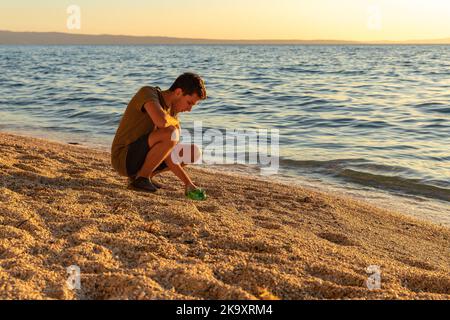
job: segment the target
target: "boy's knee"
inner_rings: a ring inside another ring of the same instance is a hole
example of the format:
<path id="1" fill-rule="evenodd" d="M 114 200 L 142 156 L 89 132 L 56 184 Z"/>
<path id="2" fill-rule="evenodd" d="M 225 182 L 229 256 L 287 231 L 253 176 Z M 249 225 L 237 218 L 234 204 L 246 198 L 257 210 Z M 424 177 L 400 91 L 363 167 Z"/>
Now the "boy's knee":
<path id="1" fill-rule="evenodd" d="M 168 139 L 176 144 L 179 142 L 180 138 L 180 133 L 178 128 L 173 126 L 168 126 L 170 127 L 165 128 Z"/>
<path id="2" fill-rule="evenodd" d="M 179 129 L 173 126 L 169 126 L 169 127 L 162 128 L 158 128 L 157 131 L 158 131 L 160 135 L 157 140 L 167 143 L 171 143 L 175 145 L 179 142 L 180 138 L 180 134 Z M 149 144 L 150 142 L 150 135 L 149 137 Z"/>

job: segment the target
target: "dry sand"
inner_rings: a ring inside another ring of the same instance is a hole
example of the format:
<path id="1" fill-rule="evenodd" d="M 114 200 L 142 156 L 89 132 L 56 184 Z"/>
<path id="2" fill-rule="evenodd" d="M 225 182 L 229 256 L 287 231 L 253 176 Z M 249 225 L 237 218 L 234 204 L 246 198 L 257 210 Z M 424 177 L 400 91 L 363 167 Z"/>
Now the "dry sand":
<path id="1" fill-rule="evenodd" d="M 194 202 L 183 198 L 183 188 L 171 173 L 164 173 L 160 178 L 167 188 L 152 195 L 126 190 L 127 179 L 116 175 L 110 167 L 109 153 L 42 140 L 0 133 L 0 299 L 325 299 L 401 299 L 450 298 L 450 230 L 445 228 L 348 199 L 281 184 L 194 168 L 188 169 L 197 184 L 207 189 L 210 197 L 206 202 Z M 67 266 L 76 265 L 81 268 L 81 290 L 71 290 L 66 286 Z M 366 270 L 369 265 L 379 265 L 381 272 L 381 289 L 369 290 L 364 283 L 369 275 Z"/>

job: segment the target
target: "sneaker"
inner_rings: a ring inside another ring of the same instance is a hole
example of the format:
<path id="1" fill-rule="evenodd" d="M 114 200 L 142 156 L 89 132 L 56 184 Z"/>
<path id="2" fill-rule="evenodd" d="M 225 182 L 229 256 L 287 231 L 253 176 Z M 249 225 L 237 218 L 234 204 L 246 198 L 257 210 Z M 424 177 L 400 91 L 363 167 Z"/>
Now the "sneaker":
<path id="1" fill-rule="evenodd" d="M 135 180 L 130 183 L 130 187 L 133 189 L 140 190 L 138 191 L 152 192 L 156 192 L 158 189 L 154 186 L 150 180 L 150 179 L 143 177 L 137 177 Z"/>
<path id="2" fill-rule="evenodd" d="M 157 188 L 159 189 L 163 188 L 163 185 L 159 183 L 152 178 L 150 180 L 153 185 Z"/>

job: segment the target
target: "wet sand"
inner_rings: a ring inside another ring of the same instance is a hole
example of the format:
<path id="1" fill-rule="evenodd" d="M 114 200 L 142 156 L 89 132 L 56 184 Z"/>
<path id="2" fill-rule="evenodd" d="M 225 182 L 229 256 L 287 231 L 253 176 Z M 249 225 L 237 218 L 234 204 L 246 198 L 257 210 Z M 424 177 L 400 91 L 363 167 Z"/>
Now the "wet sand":
<path id="1" fill-rule="evenodd" d="M 127 190 L 127 178 L 118 176 L 111 168 L 109 153 L 72 145 L 0 133 L 0 299 L 450 299 L 450 229 L 339 196 L 267 181 L 192 167 L 188 169 L 195 183 L 208 190 L 209 199 L 203 203 L 184 199 L 182 186 L 171 173 L 165 173 L 158 178 L 166 187 L 154 195 Z M 81 290 L 70 290 L 66 283 L 68 276 L 66 267 L 77 265 L 81 272 Z M 381 289 L 369 290 L 366 284 L 368 266 L 379 266 Z"/>

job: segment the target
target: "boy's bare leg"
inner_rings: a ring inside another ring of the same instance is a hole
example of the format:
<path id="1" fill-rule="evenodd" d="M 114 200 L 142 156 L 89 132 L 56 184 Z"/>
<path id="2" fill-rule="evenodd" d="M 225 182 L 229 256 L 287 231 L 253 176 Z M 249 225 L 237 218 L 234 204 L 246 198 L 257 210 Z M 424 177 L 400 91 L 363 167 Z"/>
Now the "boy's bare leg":
<path id="1" fill-rule="evenodd" d="M 158 129 L 149 135 L 148 142 L 150 150 L 147 154 L 145 161 L 141 169 L 137 172 L 137 177 L 144 177 L 149 178 L 154 170 L 169 156 L 172 150 L 178 142 L 179 138 L 179 132 L 177 128 L 171 126 L 167 128 Z"/>
<path id="2" fill-rule="evenodd" d="M 190 152 L 190 156 L 189 163 L 182 162 L 178 164 L 173 162 L 172 157 L 172 153 L 177 150 L 173 150 L 169 156 L 164 160 L 168 167 L 160 171 L 154 172 L 150 175 L 150 178 L 154 177 L 157 174 L 170 170 L 185 184 L 185 188 L 196 188 L 196 187 L 190 178 L 187 174 L 183 167 L 191 163 L 195 163 L 200 155 L 198 147 L 192 144 L 190 147 L 191 148 Z M 182 148 L 178 155 L 182 158 L 184 149 Z M 185 145 L 182 147 L 186 147 L 189 145 Z"/>

